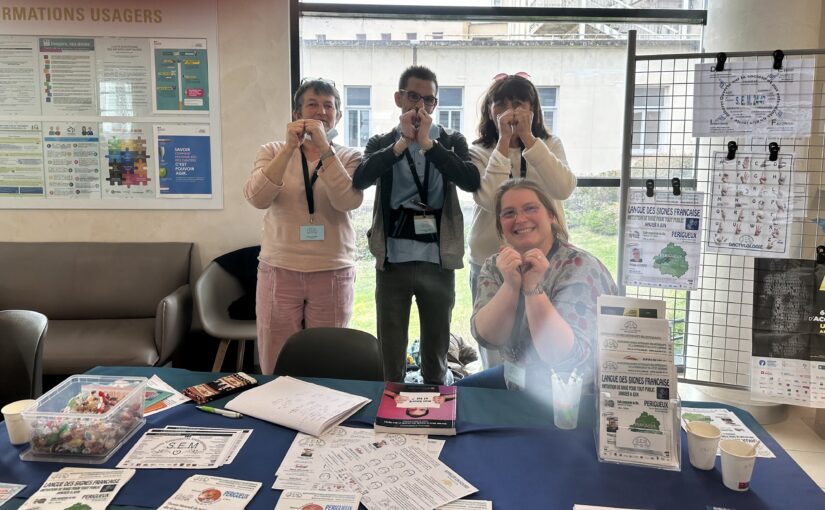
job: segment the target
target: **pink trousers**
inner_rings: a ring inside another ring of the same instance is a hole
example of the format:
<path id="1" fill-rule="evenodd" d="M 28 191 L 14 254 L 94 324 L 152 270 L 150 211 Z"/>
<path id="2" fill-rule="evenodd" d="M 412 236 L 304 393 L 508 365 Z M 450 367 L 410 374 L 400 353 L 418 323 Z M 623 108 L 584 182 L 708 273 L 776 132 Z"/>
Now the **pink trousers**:
<path id="1" fill-rule="evenodd" d="M 312 272 L 299 272 L 271 266 L 259 262 L 256 297 L 257 333 L 257 343 L 262 374 L 272 374 L 279 354 L 288 337 L 303 328 L 322 327 L 345 327 L 351 319 L 354 299 L 355 268 L 351 267 L 335 270 Z"/>

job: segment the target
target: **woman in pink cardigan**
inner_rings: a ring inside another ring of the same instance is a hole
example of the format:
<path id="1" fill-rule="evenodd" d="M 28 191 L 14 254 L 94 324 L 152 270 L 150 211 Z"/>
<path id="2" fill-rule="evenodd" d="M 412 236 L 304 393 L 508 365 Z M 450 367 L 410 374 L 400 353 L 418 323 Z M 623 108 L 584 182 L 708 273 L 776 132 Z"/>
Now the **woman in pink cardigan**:
<path id="1" fill-rule="evenodd" d="M 256 295 L 257 339 L 261 369 L 264 374 L 272 374 L 279 354 L 287 338 L 302 328 L 347 326 L 352 314 L 355 274 L 354 264 L 355 240 L 349 211 L 359 207 L 362 201 L 362 192 L 352 187 L 351 176 L 362 158 L 357 150 L 333 144 L 334 127 L 341 118 L 339 93 L 332 82 L 320 78 L 303 82 L 293 97 L 293 121 L 286 125 L 285 140 L 267 143 L 259 149 L 253 170 L 244 187 L 244 196 L 254 207 L 265 210 Z"/>

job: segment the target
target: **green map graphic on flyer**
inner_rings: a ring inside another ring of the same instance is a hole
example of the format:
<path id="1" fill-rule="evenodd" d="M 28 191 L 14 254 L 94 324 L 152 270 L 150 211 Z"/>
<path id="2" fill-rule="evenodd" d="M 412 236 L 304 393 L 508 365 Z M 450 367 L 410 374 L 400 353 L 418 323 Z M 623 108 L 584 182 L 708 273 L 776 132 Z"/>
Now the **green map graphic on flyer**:
<path id="1" fill-rule="evenodd" d="M 677 278 L 681 277 L 688 272 L 689 266 L 687 259 L 687 254 L 685 250 L 679 246 L 673 243 L 669 243 L 666 247 L 662 249 L 658 255 L 654 256 L 653 261 L 653 266 L 657 269 L 664 275 L 671 275 Z"/>

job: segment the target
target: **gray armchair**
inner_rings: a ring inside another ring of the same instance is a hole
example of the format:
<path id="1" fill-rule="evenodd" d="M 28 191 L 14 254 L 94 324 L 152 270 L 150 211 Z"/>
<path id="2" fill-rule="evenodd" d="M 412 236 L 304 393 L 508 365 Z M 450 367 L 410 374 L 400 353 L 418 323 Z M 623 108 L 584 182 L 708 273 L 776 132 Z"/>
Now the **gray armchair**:
<path id="1" fill-rule="evenodd" d="M 244 295 L 244 290 L 240 282 L 213 260 L 204 270 L 196 282 L 194 288 L 194 303 L 205 332 L 214 337 L 221 339 L 213 366 L 211 371 L 220 371 L 228 348 L 232 341 L 238 341 L 238 353 L 236 365 L 237 372 L 242 369 L 245 346 L 245 340 L 257 340 L 256 320 L 237 320 L 230 318 L 228 310 L 231 303 Z"/>
<path id="2" fill-rule="evenodd" d="M 42 356 L 43 342 L 48 326 L 48 320 L 42 313 L 26 310 L 0 310 L 0 370 L 6 382 L 0 386 L 0 407 L 12 401 L 39 397 L 42 392 Z"/>

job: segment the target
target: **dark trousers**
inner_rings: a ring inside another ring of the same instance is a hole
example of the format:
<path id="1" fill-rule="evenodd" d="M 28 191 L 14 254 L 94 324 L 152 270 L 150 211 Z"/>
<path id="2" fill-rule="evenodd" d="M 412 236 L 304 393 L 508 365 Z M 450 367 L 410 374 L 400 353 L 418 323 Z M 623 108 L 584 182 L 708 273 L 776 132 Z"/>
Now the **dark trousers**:
<path id="1" fill-rule="evenodd" d="M 406 262 L 402 263 L 387 263 L 384 270 L 378 270 L 376 276 L 376 299 L 378 336 L 383 352 L 385 379 L 389 381 L 403 381 L 405 374 L 405 365 L 410 313 L 413 295 L 415 297 L 420 319 L 420 351 L 422 376 L 426 384 L 443 384 L 447 368 L 447 352 L 449 347 L 451 314 L 455 300 L 455 278 L 453 270 L 443 269 L 437 264 L 426 262 Z"/>

